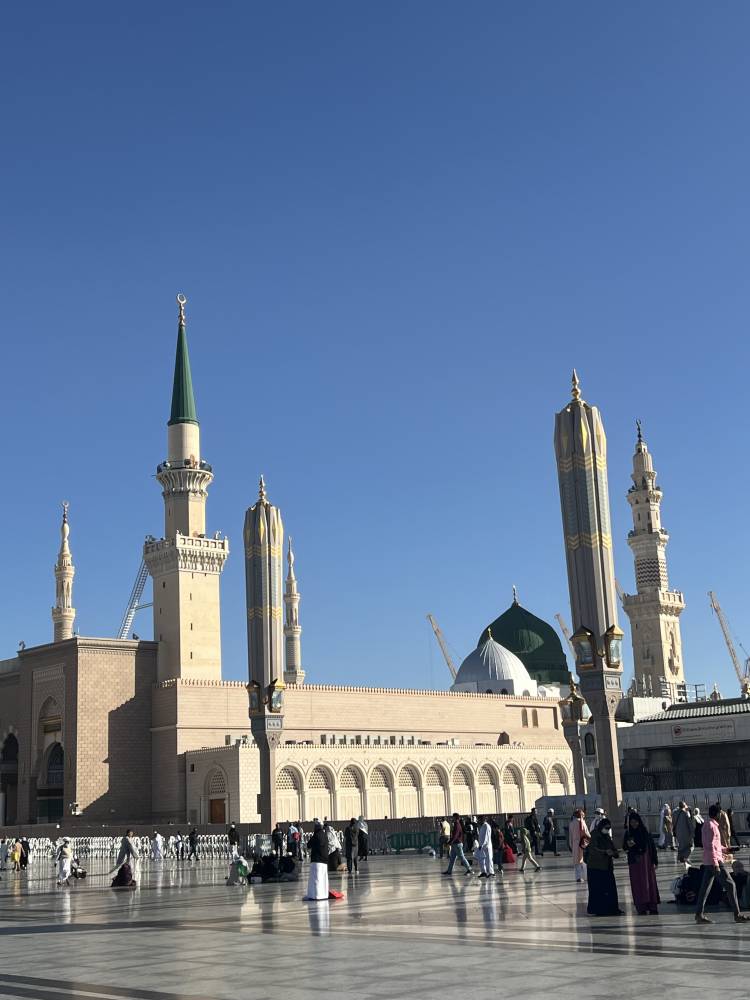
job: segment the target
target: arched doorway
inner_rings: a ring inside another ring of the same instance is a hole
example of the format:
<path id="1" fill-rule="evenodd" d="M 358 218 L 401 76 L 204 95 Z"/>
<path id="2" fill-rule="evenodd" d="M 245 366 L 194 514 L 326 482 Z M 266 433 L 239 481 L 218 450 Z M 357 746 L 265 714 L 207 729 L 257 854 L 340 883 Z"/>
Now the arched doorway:
<path id="1" fill-rule="evenodd" d="M 206 796 L 208 804 L 208 823 L 224 825 L 227 821 L 227 793 L 226 776 L 220 768 L 216 767 L 208 774 L 206 781 Z"/>
<path id="2" fill-rule="evenodd" d="M 44 756 L 37 781 L 37 815 L 39 823 L 55 822 L 62 818 L 63 814 L 64 778 L 64 749 L 60 742 L 55 742 L 49 747 Z"/>
<path id="3" fill-rule="evenodd" d="M 11 732 L 6 738 L 0 749 L 0 825 L 11 824 L 17 822 L 17 801 L 18 761 L 19 745 L 15 735 Z"/>

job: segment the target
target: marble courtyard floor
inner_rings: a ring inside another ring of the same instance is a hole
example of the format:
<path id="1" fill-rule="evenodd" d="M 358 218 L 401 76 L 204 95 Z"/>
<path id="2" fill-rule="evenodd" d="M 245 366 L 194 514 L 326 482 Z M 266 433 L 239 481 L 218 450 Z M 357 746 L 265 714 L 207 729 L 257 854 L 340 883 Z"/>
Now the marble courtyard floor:
<path id="1" fill-rule="evenodd" d="M 373 857 L 358 878 L 333 877 L 333 888 L 341 881 L 346 899 L 329 903 L 302 903 L 305 883 L 226 887 L 224 863 L 143 866 L 137 891 L 111 891 L 105 878 L 93 876 L 66 889 L 56 889 L 51 866 L 36 864 L 27 877 L 3 871 L 0 886 L 0 997 L 58 1000 L 135 997 L 141 1000 L 176 1000 L 180 998 L 307 1000 L 319 993 L 329 1000 L 371 998 L 426 998 L 479 995 L 629 1000 L 668 995 L 682 985 L 696 995 L 720 994 L 723 1000 L 746 1000 L 750 994 L 747 959 L 750 926 L 735 925 L 728 910 L 713 914 L 714 926 L 695 926 L 692 913 L 663 902 L 659 917 L 635 917 L 630 902 L 626 867 L 620 862 L 616 873 L 626 917 L 592 919 L 585 914 L 586 887 L 574 883 L 570 857 L 545 858 L 541 874 L 506 872 L 504 882 L 479 880 L 456 871 L 451 879 L 441 877 L 442 863 L 424 856 Z M 668 887 L 679 870 L 670 857 L 658 868 L 663 901 L 673 897 Z M 89 862 L 91 873 L 108 868 L 103 860 Z"/>

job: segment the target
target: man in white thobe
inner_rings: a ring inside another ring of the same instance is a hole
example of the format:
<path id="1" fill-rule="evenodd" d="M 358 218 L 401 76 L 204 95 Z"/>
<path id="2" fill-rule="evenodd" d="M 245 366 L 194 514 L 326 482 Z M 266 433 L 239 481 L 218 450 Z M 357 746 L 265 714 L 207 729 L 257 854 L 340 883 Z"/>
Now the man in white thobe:
<path id="1" fill-rule="evenodd" d="M 492 836 L 491 826 L 488 820 L 484 817 L 479 817 L 478 822 L 478 828 L 479 844 L 477 850 L 481 869 L 480 876 L 485 878 L 494 877 L 494 870 L 491 834 Z"/>

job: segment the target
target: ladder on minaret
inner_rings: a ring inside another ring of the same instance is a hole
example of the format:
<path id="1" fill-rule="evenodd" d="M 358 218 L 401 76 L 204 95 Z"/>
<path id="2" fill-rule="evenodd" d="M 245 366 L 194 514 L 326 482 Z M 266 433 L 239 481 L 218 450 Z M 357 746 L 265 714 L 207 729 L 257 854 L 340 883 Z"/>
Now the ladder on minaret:
<path id="1" fill-rule="evenodd" d="M 118 633 L 117 638 L 127 640 L 137 611 L 153 605 L 140 603 L 149 574 L 145 563 L 142 559 L 141 561 L 122 621 Z"/>

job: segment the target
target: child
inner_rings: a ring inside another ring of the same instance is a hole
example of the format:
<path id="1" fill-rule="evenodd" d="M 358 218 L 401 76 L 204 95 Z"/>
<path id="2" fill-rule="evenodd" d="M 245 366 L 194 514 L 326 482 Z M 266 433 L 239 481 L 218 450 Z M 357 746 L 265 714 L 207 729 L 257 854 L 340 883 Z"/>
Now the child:
<path id="1" fill-rule="evenodd" d="M 527 862 L 531 863 L 536 871 L 540 871 L 541 867 L 535 860 L 532 853 L 532 847 L 529 835 L 529 832 L 525 826 L 520 827 L 522 853 L 521 872 L 525 870 Z"/>

